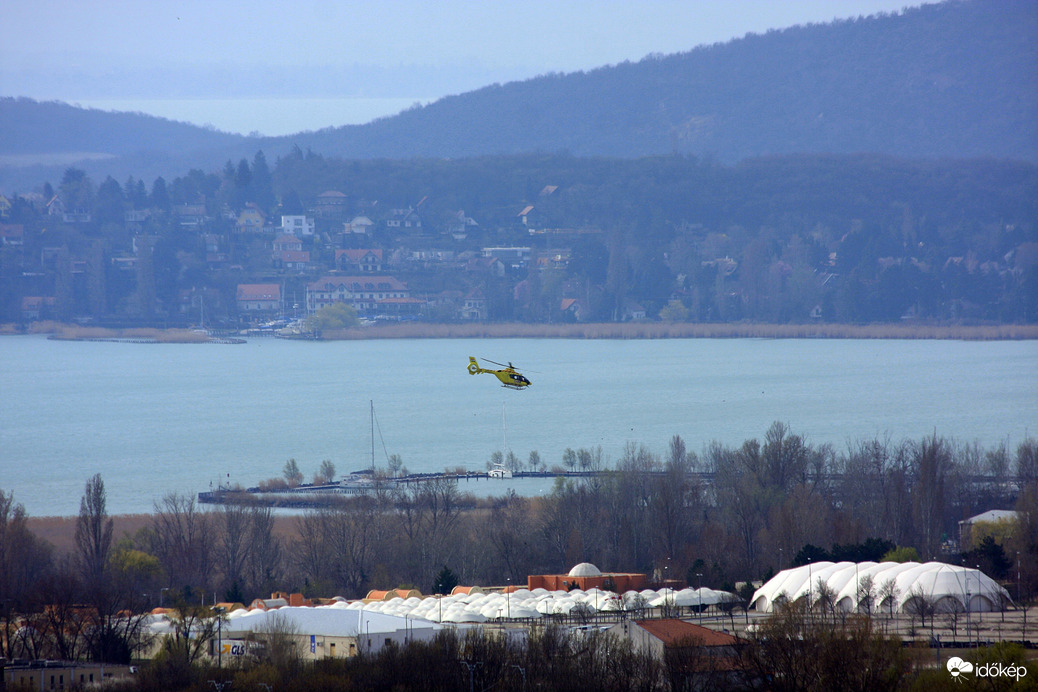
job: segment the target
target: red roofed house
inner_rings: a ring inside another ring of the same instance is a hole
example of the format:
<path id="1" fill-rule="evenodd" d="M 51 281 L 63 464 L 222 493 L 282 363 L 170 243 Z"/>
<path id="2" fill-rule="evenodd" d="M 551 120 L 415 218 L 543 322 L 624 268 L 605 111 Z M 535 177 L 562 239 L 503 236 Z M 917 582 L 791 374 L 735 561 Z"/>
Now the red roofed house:
<path id="1" fill-rule="evenodd" d="M 237 288 L 237 300 L 238 310 L 243 313 L 276 312 L 281 309 L 281 286 L 277 284 L 239 284 Z"/>
<path id="2" fill-rule="evenodd" d="M 272 260 L 275 267 L 287 269 L 305 269 L 309 265 L 310 253 L 302 250 L 302 241 L 294 235 L 288 234 L 283 234 L 274 239 L 272 254 Z"/>

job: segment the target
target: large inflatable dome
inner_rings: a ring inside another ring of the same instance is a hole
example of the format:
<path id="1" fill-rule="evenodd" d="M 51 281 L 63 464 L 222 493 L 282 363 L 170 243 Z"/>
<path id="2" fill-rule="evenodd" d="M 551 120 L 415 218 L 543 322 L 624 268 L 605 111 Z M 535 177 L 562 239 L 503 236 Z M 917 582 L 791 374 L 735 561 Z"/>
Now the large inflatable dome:
<path id="1" fill-rule="evenodd" d="M 595 577 L 602 576 L 601 572 L 595 565 L 585 562 L 576 565 L 569 571 L 568 576 L 573 577 Z"/>
<path id="2" fill-rule="evenodd" d="M 915 599 L 926 598 L 940 612 L 970 611 L 974 612 L 999 610 L 1011 600 L 1007 591 L 979 570 L 936 562 L 921 563 L 871 562 L 820 562 L 781 571 L 754 593 L 750 605 L 761 612 L 771 612 L 774 605 L 782 600 L 795 601 L 807 598 L 811 607 L 819 606 L 819 579 L 831 594 L 833 606 L 846 612 L 912 612 Z M 871 581 L 871 590 L 865 589 Z"/>

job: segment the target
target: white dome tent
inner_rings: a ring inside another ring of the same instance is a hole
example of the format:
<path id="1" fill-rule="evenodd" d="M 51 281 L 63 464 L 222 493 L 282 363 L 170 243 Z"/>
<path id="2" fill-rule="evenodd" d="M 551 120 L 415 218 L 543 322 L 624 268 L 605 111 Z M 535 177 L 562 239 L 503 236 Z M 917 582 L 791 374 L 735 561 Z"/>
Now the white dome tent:
<path id="1" fill-rule="evenodd" d="M 595 577 L 602 576 L 602 572 L 595 565 L 585 562 L 576 565 L 569 571 L 568 576 L 573 577 Z"/>
<path id="2" fill-rule="evenodd" d="M 782 571 L 758 589 L 751 598 L 751 606 L 760 612 L 771 612 L 775 604 L 783 600 L 794 601 L 807 598 L 812 607 L 819 606 L 819 579 L 832 596 L 834 607 L 846 612 L 911 612 L 914 599 L 925 598 L 932 603 L 937 612 L 969 611 L 974 612 L 998 611 L 1011 600 L 1006 590 L 979 570 L 937 562 L 920 563 L 872 562 L 820 562 Z M 868 595 L 862 591 L 870 579 L 872 587 Z M 867 601 L 871 595 L 871 609 Z"/>

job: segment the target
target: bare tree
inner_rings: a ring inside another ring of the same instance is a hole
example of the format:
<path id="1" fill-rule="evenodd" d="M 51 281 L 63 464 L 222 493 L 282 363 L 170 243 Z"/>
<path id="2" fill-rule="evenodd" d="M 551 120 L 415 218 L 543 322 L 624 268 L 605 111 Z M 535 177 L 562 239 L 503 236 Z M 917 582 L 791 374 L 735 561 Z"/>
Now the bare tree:
<path id="1" fill-rule="evenodd" d="M 249 519 L 248 546 L 246 553 L 246 566 L 249 587 L 264 594 L 272 592 L 280 580 L 283 573 L 283 554 L 281 542 L 274 532 L 274 516 L 272 508 L 268 506 L 257 506 L 250 508 Z"/>
<path id="2" fill-rule="evenodd" d="M 298 464 L 294 458 L 290 458 L 284 465 L 282 474 L 289 486 L 294 487 L 299 485 L 303 480 L 303 475 L 299 468 Z"/>
<path id="3" fill-rule="evenodd" d="M 0 657 L 14 658 L 12 637 L 19 629 L 16 624 L 18 618 L 16 614 L 19 610 L 24 614 L 29 608 L 32 595 L 38 582 L 47 575 L 51 568 L 51 552 L 48 546 L 34 536 L 28 528 L 24 506 L 15 503 L 13 494 L 9 495 L 0 490 Z"/>
<path id="4" fill-rule="evenodd" d="M 865 575 L 859 579 L 856 589 L 857 612 L 863 612 L 867 615 L 871 616 L 876 597 L 875 578 L 871 575 Z"/>
<path id="5" fill-rule="evenodd" d="M 914 523 L 917 533 L 917 543 L 928 560 L 938 553 L 942 526 L 945 497 L 945 483 L 950 463 L 948 446 L 944 439 L 933 436 L 920 442 L 914 460 L 918 482 L 913 492 L 913 509 Z"/>
<path id="6" fill-rule="evenodd" d="M 218 632 L 223 614 L 215 611 L 212 607 L 188 604 L 181 599 L 174 606 L 168 614 L 172 631 L 163 642 L 163 650 L 170 656 L 177 659 L 183 664 L 192 664 L 198 662 L 208 651 L 210 642 L 217 638 Z"/>
<path id="7" fill-rule="evenodd" d="M 653 488 L 652 513 L 657 545 L 656 554 L 668 557 L 677 556 L 682 543 L 691 539 L 692 527 L 693 506 L 698 500 L 698 486 L 693 480 L 691 470 L 696 456 L 686 451 L 684 441 L 677 435 L 670 440 L 670 454 L 664 467 L 664 475 L 658 478 Z"/>
<path id="8" fill-rule="evenodd" d="M 900 591 L 896 583 L 895 578 L 891 577 L 883 582 L 880 586 L 878 596 L 881 607 L 885 605 L 888 613 L 888 617 L 892 618 L 895 610 L 898 606 L 898 601 L 900 597 Z"/>
<path id="9" fill-rule="evenodd" d="M 518 579 L 526 574 L 526 570 L 530 565 L 531 550 L 530 503 L 528 499 L 517 495 L 512 490 L 493 505 L 486 528 L 486 535 L 494 551 L 495 561 L 504 566 L 504 576 L 514 579 Z"/>
<path id="10" fill-rule="evenodd" d="M 322 484 L 330 482 L 334 480 L 336 471 L 334 463 L 331 460 L 325 459 L 321 463 L 319 468 L 313 479 L 314 484 Z"/>
<path id="11" fill-rule="evenodd" d="M 298 639 L 299 634 L 298 630 L 288 619 L 275 611 L 268 615 L 268 626 L 262 631 L 256 634 L 265 641 L 264 658 L 276 668 L 283 671 L 296 671 L 302 663 L 302 652 L 300 651 Z"/>
<path id="12" fill-rule="evenodd" d="M 241 503 L 229 503 L 224 505 L 218 516 L 219 532 L 219 542 L 216 554 L 216 563 L 222 575 L 222 582 L 225 592 L 238 594 L 244 586 L 245 569 L 248 553 L 249 517 L 249 508 Z"/>
<path id="13" fill-rule="evenodd" d="M 84 495 L 81 499 L 80 510 L 76 524 L 75 538 L 76 552 L 81 573 L 89 586 L 102 584 L 108 564 L 112 545 L 113 520 L 108 517 L 106 509 L 106 494 L 104 484 L 100 474 L 96 474 L 86 484 Z"/>
<path id="14" fill-rule="evenodd" d="M 188 590 L 200 590 L 204 593 L 209 591 L 213 585 L 216 548 L 215 533 L 211 516 L 198 510 L 193 497 L 170 493 L 165 496 L 161 503 L 156 503 L 152 524 L 152 553 L 159 557 L 166 571 L 170 586 Z"/>

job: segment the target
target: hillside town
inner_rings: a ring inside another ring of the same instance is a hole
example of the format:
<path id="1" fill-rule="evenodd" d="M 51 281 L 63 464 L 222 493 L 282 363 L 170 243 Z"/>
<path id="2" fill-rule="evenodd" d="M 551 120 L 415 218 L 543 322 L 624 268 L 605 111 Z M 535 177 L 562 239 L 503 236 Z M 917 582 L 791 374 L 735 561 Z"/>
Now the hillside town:
<path id="1" fill-rule="evenodd" d="M 225 205 L 214 213 L 203 197 L 188 203 L 127 209 L 120 215 L 70 206 L 67 195 L 20 195 L 16 202 L 35 218 L 29 223 L 8 223 L 13 202 L 0 196 L 0 237 L 9 266 L 23 271 L 4 276 L 18 299 L 18 310 L 5 316 L 11 321 L 66 320 L 94 323 L 161 320 L 162 324 L 237 327 L 286 324 L 334 303 L 345 303 L 366 320 L 486 321 L 495 315 L 494 301 L 522 302 L 531 270 L 567 267 L 573 241 L 598 241 L 600 229 L 547 229 L 534 227 L 535 206 L 517 206 L 512 227 L 483 233 L 478 221 L 461 211 L 433 226 L 424 220 L 421 206 L 380 210 L 376 202 L 347 205 L 345 193 L 330 189 L 310 199 L 303 214 L 266 214 L 252 201 L 237 210 Z M 555 306 L 555 320 L 581 320 L 587 313 L 586 287 L 570 286 Z M 159 283 L 190 271 L 208 279 L 166 295 Z M 632 302 L 626 304 L 622 319 L 644 318 L 644 309 Z M 512 243 L 482 246 L 478 241 L 492 235 Z M 163 252 L 173 235 L 177 249 Z"/>
<path id="2" fill-rule="evenodd" d="M 1034 200 L 1012 202 L 1021 212 L 992 218 L 986 207 L 1007 204 L 1001 198 L 961 207 L 951 196 L 961 184 L 1000 191 L 1002 170 L 974 167 L 908 169 L 855 162 L 873 181 L 876 205 L 867 209 L 845 203 L 855 187 L 834 188 L 806 204 L 799 192 L 783 189 L 783 175 L 825 178 L 819 161 L 769 162 L 764 170 L 728 169 L 688 158 L 619 164 L 604 174 L 593 161 L 580 162 L 576 179 L 563 186 L 553 168 L 566 160 L 501 160 L 483 171 L 480 162 L 437 162 L 404 174 L 386 164 L 331 161 L 297 151 L 269 167 L 262 152 L 213 174 L 195 170 L 168 183 L 160 176 L 149 186 L 132 176 L 122 185 L 110 176 L 98 185 L 82 169 L 68 168 L 59 185 L 0 198 L 0 323 L 26 324 L 42 320 L 115 327 L 201 327 L 220 330 L 271 329 L 308 317 L 330 304 L 346 304 L 363 321 L 567 323 L 636 321 L 797 323 L 928 322 L 974 324 L 1030 323 L 1038 319 L 1032 298 L 1038 269 L 1038 247 L 1025 212 Z M 719 198 L 734 177 L 761 178 L 772 186 L 741 196 L 734 205 Z M 902 176 L 928 181 L 899 208 L 884 201 Z M 658 203 L 651 178 L 666 168 L 672 192 Z M 333 188 L 308 179 L 327 169 L 322 178 L 343 181 Z M 613 190 L 618 183 L 633 187 L 618 200 Z M 360 184 L 349 180 L 356 168 L 364 177 Z"/>

